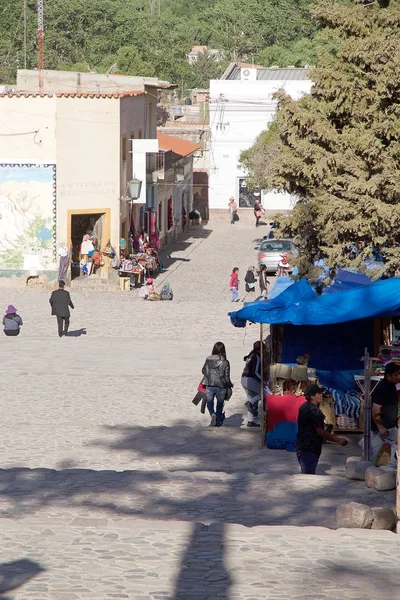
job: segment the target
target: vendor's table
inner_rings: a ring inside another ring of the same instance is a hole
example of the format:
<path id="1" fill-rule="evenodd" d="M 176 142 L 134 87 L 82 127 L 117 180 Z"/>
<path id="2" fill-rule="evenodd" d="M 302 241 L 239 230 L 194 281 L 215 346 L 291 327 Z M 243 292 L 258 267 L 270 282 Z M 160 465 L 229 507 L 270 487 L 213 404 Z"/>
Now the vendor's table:
<path id="1" fill-rule="evenodd" d="M 135 288 L 136 284 L 142 282 L 144 271 L 140 272 L 127 271 L 119 270 L 119 275 L 122 277 L 129 277 L 130 279 L 130 289 L 131 289 Z"/>
<path id="2" fill-rule="evenodd" d="M 364 384 L 365 376 L 363 375 L 355 375 L 354 378 L 355 383 L 362 393 L 364 395 L 365 390 L 364 389 Z M 383 376 L 371 376 L 370 381 L 371 379 L 371 386 L 370 393 L 371 395 L 376 386 L 383 378 Z"/>

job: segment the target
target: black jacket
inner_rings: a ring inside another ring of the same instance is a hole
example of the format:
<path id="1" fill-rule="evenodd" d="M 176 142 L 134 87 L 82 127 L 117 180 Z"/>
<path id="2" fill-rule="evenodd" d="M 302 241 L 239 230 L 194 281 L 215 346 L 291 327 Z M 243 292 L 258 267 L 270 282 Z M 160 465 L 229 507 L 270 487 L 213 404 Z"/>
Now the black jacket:
<path id="1" fill-rule="evenodd" d="M 203 381 L 203 385 L 212 387 L 216 387 L 225 389 L 234 387 L 230 379 L 230 365 L 229 361 L 217 355 L 210 355 L 206 360 L 202 370 L 204 376 Z"/>
<path id="2" fill-rule="evenodd" d="M 254 273 L 254 272 L 249 270 L 246 274 L 245 279 L 245 284 L 246 282 L 245 288 L 246 292 L 254 291 L 255 289 L 255 285 L 256 279 Z M 250 284 L 254 284 L 252 286 L 248 285 Z"/>
<path id="3" fill-rule="evenodd" d="M 61 289 L 53 291 L 49 300 L 52 308 L 52 315 L 65 318 L 70 317 L 70 312 L 69 307 L 74 308 L 74 306 L 71 300 L 70 295 L 68 291 Z"/>

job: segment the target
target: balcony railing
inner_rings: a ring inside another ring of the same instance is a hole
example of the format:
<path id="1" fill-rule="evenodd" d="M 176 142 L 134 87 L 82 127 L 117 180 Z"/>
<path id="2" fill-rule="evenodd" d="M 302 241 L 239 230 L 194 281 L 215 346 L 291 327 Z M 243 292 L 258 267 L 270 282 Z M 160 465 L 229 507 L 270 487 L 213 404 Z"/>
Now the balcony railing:
<path id="1" fill-rule="evenodd" d="M 156 172 L 165 171 L 165 152 L 159 152 L 157 153 L 150 153 L 146 155 L 146 173 L 150 174 Z"/>

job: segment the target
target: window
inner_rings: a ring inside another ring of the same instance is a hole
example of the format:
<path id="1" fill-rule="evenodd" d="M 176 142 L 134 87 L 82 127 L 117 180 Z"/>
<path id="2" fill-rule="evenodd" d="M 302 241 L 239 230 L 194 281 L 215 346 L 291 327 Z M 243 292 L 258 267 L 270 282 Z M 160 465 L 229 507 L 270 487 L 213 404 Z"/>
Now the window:
<path id="1" fill-rule="evenodd" d="M 269 241 L 263 242 L 260 248 L 260 251 L 271 253 L 275 253 L 290 252 L 291 250 L 291 241 L 280 241 L 278 240 L 274 241 L 273 240 Z"/>
<path id="2" fill-rule="evenodd" d="M 122 161 L 125 162 L 126 162 L 127 158 L 127 139 L 125 135 L 122 139 Z"/>
<path id="3" fill-rule="evenodd" d="M 244 207 L 253 208 L 255 203 L 255 199 L 261 200 L 261 191 L 258 187 L 251 190 L 247 187 L 246 178 L 238 178 L 239 190 L 239 195 L 238 193 L 239 200 L 239 207 L 244 208 Z"/>

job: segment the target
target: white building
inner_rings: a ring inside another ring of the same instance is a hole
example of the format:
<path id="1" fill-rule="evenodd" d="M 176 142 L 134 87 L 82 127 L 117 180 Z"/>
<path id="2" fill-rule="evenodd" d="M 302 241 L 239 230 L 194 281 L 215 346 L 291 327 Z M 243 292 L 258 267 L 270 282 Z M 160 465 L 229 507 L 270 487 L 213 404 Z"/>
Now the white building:
<path id="1" fill-rule="evenodd" d="M 273 99 L 273 93 L 282 88 L 295 99 L 310 91 L 312 84 L 307 75 L 307 69 L 289 68 L 265 68 L 243 64 L 231 63 L 221 79 L 210 81 L 210 125 L 211 133 L 209 189 L 209 206 L 211 215 L 227 209 L 228 200 L 232 195 L 240 208 L 252 207 L 256 197 L 261 198 L 264 208 L 275 211 L 291 209 L 294 200 L 285 193 L 256 191 L 257 197 L 246 188 L 246 173 L 239 167 L 239 159 L 241 152 L 251 147 L 260 133 L 267 128 L 269 123 L 273 120 L 276 109 L 276 103 Z"/>

